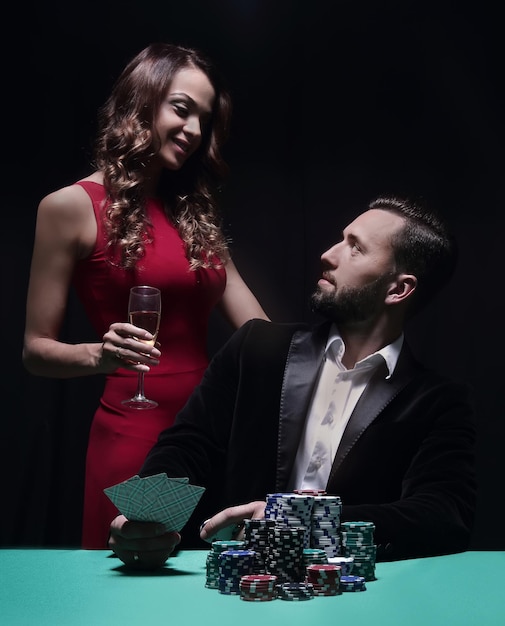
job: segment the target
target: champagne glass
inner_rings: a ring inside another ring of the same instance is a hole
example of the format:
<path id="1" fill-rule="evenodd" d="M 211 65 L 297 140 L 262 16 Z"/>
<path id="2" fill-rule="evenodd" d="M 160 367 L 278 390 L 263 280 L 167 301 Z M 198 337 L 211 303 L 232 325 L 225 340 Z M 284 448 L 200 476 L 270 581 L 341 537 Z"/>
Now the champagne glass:
<path id="1" fill-rule="evenodd" d="M 129 322 L 138 327 L 145 329 L 153 335 L 153 340 L 140 340 L 148 345 L 152 346 L 156 343 L 156 338 L 158 333 L 161 313 L 161 294 L 159 289 L 148 286 L 135 286 L 130 289 L 128 312 Z M 129 399 L 122 401 L 122 404 L 133 409 L 149 409 L 159 406 L 157 402 L 146 397 L 144 393 L 144 372 L 138 372 L 137 389 L 134 396 Z"/>

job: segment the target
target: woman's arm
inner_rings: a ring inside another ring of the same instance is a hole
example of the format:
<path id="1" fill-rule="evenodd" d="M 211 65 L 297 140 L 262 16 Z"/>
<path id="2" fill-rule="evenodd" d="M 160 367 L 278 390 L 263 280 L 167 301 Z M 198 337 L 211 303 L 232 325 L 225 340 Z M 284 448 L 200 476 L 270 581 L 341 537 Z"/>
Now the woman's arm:
<path id="1" fill-rule="evenodd" d="M 56 378 L 69 378 L 100 373 L 110 373 L 121 367 L 136 370 L 149 371 L 149 365 L 157 365 L 160 351 L 152 347 L 150 356 L 145 354 L 146 346 L 133 337 L 145 337 L 145 331 L 129 324 L 121 322 L 112 324 L 103 337 L 103 342 L 69 344 L 58 340 L 65 313 L 72 274 L 76 263 L 90 254 L 96 241 L 97 229 L 91 201 L 83 189 L 78 186 L 69 186 L 49 194 L 39 204 L 27 299 L 23 357 L 24 366 L 31 374 Z"/>
<path id="2" fill-rule="evenodd" d="M 39 203 L 27 298 L 23 358 L 24 365 L 32 374 L 60 378 L 67 378 L 97 372 L 101 354 L 101 343 L 91 343 L 72 345 L 61 342 L 58 338 L 65 314 L 72 272 L 77 261 L 89 254 L 96 238 L 96 225 L 90 200 L 80 188 L 71 186 L 63 188 L 48 195 Z"/>
<path id="3" fill-rule="evenodd" d="M 227 281 L 224 293 L 218 307 L 222 314 L 232 326 L 236 329 L 243 325 L 246 321 L 255 318 L 270 320 L 255 296 L 249 288 L 240 274 L 231 258 L 226 265 Z"/>

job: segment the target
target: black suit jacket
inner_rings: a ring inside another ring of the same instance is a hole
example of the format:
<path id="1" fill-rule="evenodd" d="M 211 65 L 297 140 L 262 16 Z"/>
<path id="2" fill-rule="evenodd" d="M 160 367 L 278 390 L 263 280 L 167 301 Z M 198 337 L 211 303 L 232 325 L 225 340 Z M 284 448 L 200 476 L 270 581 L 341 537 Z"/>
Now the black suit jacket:
<path id="1" fill-rule="evenodd" d="M 468 548 L 474 516 L 476 491 L 474 468 L 475 429 L 466 387 L 426 369 L 414 358 L 405 341 L 395 371 L 390 379 L 385 379 L 386 371 L 378 371 L 367 386 L 350 418 L 334 460 L 327 486 L 327 493 L 339 495 L 343 501 L 342 521 L 374 521 L 378 561 L 457 552 Z M 298 324 L 276 324 L 254 319 L 240 328 L 214 357 L 202 380 L 177 418 L 175 425 L 162 433 L 141 469 L 142 476 L 164 472 L 173 477 L 187 476 L 192 484 L 203 485 L 207 490 L 184 532 L 182 547 L 200 547 L 197 529 L 200 522 L 225 507 L 266 498 L 267 494 L 286 491 L 328 334 L 329 323 L 312 328 Z"/>

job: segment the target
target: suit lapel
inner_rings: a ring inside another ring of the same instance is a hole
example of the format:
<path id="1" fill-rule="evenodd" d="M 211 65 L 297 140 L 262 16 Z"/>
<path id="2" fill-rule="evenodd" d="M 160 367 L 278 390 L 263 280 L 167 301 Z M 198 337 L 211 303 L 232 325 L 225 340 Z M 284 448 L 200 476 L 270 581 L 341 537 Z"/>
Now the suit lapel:
<path id="1" fill-rule="evenodd" d="M 298 331 L 294 333 L 287 358 L 281 395 L 279 429 L 279 442 L 276 486 L 280 490 L 284 489 L 289 480 L 305 421 L 314 386 L 322 361 L 330 324 L 324 323 L 315 330 L 307 331 Z"/>
<path id="2" fill-rule="evenodd" d="M 376 371 L 356 405 L 343 434 L 341 441 L 336 453 L 328 481 L 329 487 L 340 466 L 364 431 L 391 401 L 408 383 L 412 378 L 413 360 L 408 346 L 404 343 L 394 374 L 390 379 L 386 379 L 387 369 L 385 363 Z"/>

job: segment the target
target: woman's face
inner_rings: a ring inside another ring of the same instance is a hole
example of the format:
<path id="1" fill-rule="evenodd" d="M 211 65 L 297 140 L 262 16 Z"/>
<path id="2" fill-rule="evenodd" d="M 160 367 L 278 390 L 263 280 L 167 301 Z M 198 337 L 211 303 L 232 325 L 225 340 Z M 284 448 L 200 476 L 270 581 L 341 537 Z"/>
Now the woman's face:
<path id="1" fill-rule="evenodd" d="M 215 98 L 215 92 L 208 78 L 201 70 L 193 68 L 186 68 L 179 71 L 174 77 L 170 87 L 156 117 L 154 125 L 160 139 L 160 145 L 158 156 L 162 167 L 172 170 L 179 170 L 200 145 L 205 127 L 210 121 Z"/>

